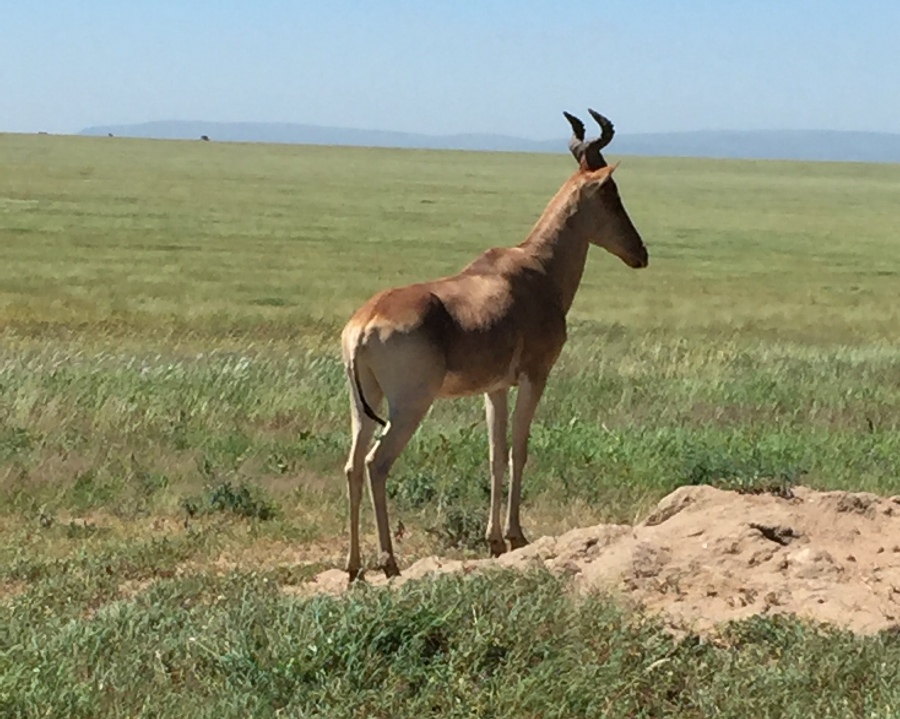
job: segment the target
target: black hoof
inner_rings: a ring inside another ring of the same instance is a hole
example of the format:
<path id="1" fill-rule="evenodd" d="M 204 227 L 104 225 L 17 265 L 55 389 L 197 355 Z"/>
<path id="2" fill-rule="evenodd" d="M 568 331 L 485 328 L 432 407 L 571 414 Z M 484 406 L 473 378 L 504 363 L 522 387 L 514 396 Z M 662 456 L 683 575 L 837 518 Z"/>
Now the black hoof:
<path id="1" fill-rule="evenodd" d="M 528 546 L 529 542 L 524 536 L 519 537 L 512 537 L 508 538 L 509 540 L 511 549 L 516 550 Z"/>
<path id="2" fill-rule="evenodd" d="M 387 555 L 381 558 L 380 567 L 384 572 L 385 576 L 389 579 L 400 576 L 400 572 L 395 559 L 392 555 Z"/>
<path id="3" fill-rule="evenodd" d="M 490 551 L 490 555 L 492 558 L 496 558 L 506 553 L 507 551 L 507 546 L 505 541 L 501 540 L 489 540 L 488 542 Z"/>

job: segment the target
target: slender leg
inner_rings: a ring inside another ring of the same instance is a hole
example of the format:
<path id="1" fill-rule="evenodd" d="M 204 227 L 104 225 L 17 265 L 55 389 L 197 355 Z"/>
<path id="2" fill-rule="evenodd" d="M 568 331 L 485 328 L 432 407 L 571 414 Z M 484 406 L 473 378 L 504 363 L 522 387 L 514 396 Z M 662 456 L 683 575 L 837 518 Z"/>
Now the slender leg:
<path id="1" fill-rule="evenodd" d="M 360 507 L 365 471 L 365 458 L 367 450 L 376 429 L 376 423 L 364 414 L 353 389 L 351 389 L 351 427 L 352 437 L 350 454 L 345 469 L 348 485 L 350 547 L 347 562 L 347 569 L 351 583 L 360 578 L 362 569 L 360 553 Z M 376 383 L 372 382 L 366 388 L 366 398 L 377 405 L 381 398 L 381 392 Z M 349 381 L 354 382 L 352 376 Z"/>
<path id="2" fill-rule="evenodd" d="M 433 399 L 427 395 L 409 403 L 398 402 L 390 408 L 390 417 L 388 427 L 366 459 L 366 464 L 368 471 L 370 492 L 373 505 L 381 555 L 379 564 L 388 578 L 400 575 L 393 552 L 389 523 L 385 490 L 387 476 L 394 462 L 403 450 L 427 412 Z"/>
<path id="3" fill-rule="evenodd" d="M 485 394 L 486 415 L 490 448 L 491 495 L 490 512 L 486 534 L 491 556 L 496 557 L 507 551 L 501 527 L 501 509 L 503 482 L 506 470 L 507 454 L 508 390 L 504 389 Z"/>
<path id="4" fill-rule="evenodd" d="M 527 446 L 532 419 L 546 383 L 546 376 L 539 379 L 522 377 L 520 381 L 513 419 L 511 462 L 511 478 L 510 482 L 505 535 L 512 549 L 517 549 L 528 544 L 521 527 L 519 513 L 520 505 L 522 474 L 527 458 Z"/>

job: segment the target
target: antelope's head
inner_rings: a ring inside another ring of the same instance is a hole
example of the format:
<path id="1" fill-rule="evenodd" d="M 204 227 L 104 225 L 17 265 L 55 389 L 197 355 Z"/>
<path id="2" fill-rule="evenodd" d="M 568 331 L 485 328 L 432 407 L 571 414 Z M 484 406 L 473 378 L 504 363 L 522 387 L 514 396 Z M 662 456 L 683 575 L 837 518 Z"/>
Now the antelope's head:
<path id="1" fill-rule="evenodd" d="M 591 228 L 591 243 L 606 249 L 634 269 L 648 266 L 648 253 L 640 235 L 634 226 L 623 204 L 612 175 L 618 164 L 609 166 L 601 152 L 612 140 L 614 133 L 614 126 L 607 118 L 593 110 L 588 111 L 601 128 L 601 136 L 592 140 L 585 140 L 585 127 L 582 121 L 567 112 L 562 113 L 572 126 L 573 136 L 569 143 L 569 148 L 580 167 L 577 177 L 580 206 L 589 219 Z"/>

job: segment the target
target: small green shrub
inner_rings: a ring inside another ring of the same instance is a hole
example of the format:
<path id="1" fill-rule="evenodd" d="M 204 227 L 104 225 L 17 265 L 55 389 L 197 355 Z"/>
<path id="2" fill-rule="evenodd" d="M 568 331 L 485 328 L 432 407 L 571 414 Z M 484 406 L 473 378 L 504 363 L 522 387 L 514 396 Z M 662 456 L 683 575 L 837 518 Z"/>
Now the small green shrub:
<path id="1" fill-rule="evenodd" d="M 448 505 L 439 516 L 437 522 L 427 531 L 437 538 L 441 546 L 446 549 L 467 549 L 471 550 L 480 549 L 485 545 L 485 518 L 483 509 L 479 510 L 463 505 Z"/>
<path id="2" fill-rule="evenodd" d="M 202 497 L 186 497 L 182 499 L 181 505 L 189 517 L 205 514 L 226 513 L 245 518 L 264 521 L 272 519 L 278 515 L 278 509 L 276 503 L 265 495 L 264 491 L 259 487 L 245 482 L 234 483 L 230 480 L 225 480 L 208 487 Z"/>

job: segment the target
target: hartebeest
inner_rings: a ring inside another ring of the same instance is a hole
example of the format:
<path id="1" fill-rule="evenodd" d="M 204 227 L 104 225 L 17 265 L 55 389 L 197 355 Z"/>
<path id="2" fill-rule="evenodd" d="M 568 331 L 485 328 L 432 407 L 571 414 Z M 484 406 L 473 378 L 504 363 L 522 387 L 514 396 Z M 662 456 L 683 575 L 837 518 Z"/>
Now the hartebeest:
<path id="1" fill-rule="evenodd" d="M 566 340 L 566 318 L 582 276 L 590 243 L 604 248 L 633 268 L 647 267 L 648 253 L 621 200 L 612 176 L 615 166 L 608 166 L 600 151 L 613 139 L 613 124 L 605 117 L 590 109 L 602 132 L 599 138 L 585 142 L 583 122 L 565 112 L 574 132 L 569 147 L 580 167 L 557 192 L 524 242 L 515 247 L 490 249 L 454 276 L 383 291 L 370 298 L 351 318 L 342 332 L 342 353 L 351 393 L 352 446 L 345 472 L 348 480 L 350 541 L 347 569 L 352 583 L 361 573 L 359 519 L 364 473 L 367 469 L 381 555 L 379 564 L 388 577 L 399 575 L 389 528 L 385 486 L 390 469 L 435 400 L 484 393 L 490 448 L 491 504 L 486 536 L 493 557 L 506 552 L 505 536 L 513 549 L 527 544 L 519 519 L 520 492 L 531 422 L 549 374 Z M 507 454 L 508 389 L 518 385 L 512 432 L 511 470 L 505 534 L 500 529 L 501 494 Z M 370 453 L 368 447 L 378 424 L 386 428 Z M 383 398 L 387 400 L 387 422 L 375 413 Z"/>

